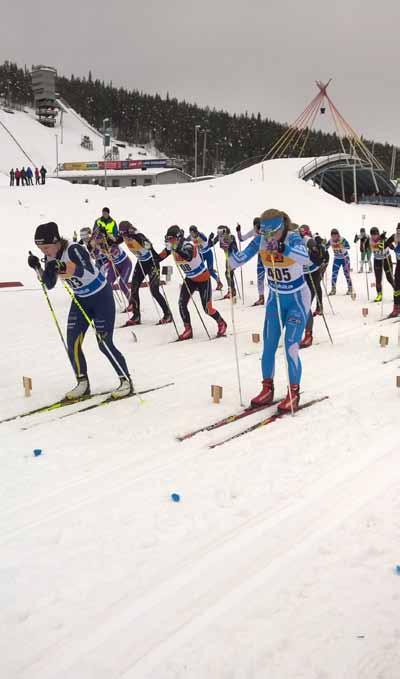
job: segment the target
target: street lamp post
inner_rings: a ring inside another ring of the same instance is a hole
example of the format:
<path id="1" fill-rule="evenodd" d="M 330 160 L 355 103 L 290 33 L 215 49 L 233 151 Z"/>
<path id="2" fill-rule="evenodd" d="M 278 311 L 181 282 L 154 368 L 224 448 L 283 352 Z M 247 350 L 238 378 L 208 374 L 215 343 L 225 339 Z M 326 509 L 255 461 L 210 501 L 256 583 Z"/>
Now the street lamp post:
<path id="1" fill-rule="evenodd" d="M 106 150 L 106 145 L 107 147 L 106 140 L 107 142 L 106 135 L 106 124 L 110 124 L 110 118 L 106 118 L 104 119 L 103 120 L 103 138 L 104 160 L 104 187 L 106 191 L 107 189 L 107 169 Z"/>
<path id="2" fill-rule="evenodd" d="M 204 138 L 203 139 L 203 150 L 202 169 L 202 173 L 204 177 L 206 173 L 206 163 L 207 143 L 207 133 L 209 131 L 205 128 L 203 131 Z"/>
<path id="3" fill-rule="evenodd" d="M 200 130 L 201 126 L 197 124 L 195 126 L 194 147 L 195 160 L 194 165 L 194 174 L 195 182 L 197 179 L 197 158 L 198 138 L 198 131 Z"/>
<path id="4" fill-rule="evenodd" d="M 56 175 L 58 179 L 59 173 L 59 164 L 58 145 L 58 134 L 55 134 L 56 146 Z"/>

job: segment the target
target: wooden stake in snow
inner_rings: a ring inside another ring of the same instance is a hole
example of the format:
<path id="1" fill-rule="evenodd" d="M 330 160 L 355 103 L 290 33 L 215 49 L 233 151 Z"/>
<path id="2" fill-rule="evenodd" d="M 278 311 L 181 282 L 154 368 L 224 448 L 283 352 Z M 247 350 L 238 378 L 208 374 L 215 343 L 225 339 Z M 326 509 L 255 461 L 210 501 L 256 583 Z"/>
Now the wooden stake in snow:
<path id="1" fill-rule="evenodd" d="M 368 312 L 369 312 L 368 308 L 362 308 L 362 314 L 364 318 L 368 316 Z"/>
<path id="2" fill-rule="evenodd" d="M 214 403 L 218 404 L 222 398 L 223 394 L 223 387 L 218 385 L 211 385 L 211 394 Z"/>
<path id="3" fill-rule="evenodd" d="M 389 338 L 386 336 L 380 336 L 380 345 L 381 347 L 385 347 L 387 346 L 389 342 Z"/>
<path id="4" fill-rule="evenodd" d="M 32 386 L 32 379 L 29 377 L 24 376 L 23 379 L 23 385 L 25 392 L 25 397 L 29 397 L 31 396 Z"/>
<path id="5" fill-rule="evenodd" d="M 352 301 L 355 301 L 356 299 L 356 294 L 357 293 L 353 292 L 352 291 L 351 296 Z"/>
<path id="6" fill-rule="evenodd" d="M 260 334 L 258 333 L 252 333 L 252 339 L 253 343 L 259 343 L 260 341 Z"/>
<path id="7" fill-rule="evenodd" d="M 397 376 L 396 379 L 396 384 L 397 388 L 400 388 L 400 376 Z"/>

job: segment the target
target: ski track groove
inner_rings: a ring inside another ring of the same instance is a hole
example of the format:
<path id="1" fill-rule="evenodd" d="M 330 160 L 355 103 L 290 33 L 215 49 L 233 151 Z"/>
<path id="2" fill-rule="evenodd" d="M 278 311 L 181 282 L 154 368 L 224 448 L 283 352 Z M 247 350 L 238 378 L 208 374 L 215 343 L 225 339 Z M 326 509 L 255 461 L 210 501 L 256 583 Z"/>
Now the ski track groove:
<path id="1" fill-rule="evenodd" d="M 89 473 L 81 477 L 77 477 L 75 480 L 36 500 L 4 511 L 0 519 L 0 524 L 3 517 L 7 519 L 6 523 L 8 524 L 8 517 L 15 512 L 26 510 L 41 503 L 46 503 L 47 499 L 56 497 L 80 485 L 105 478 L 109 479 L 111 474 L 115 474 L 123 470 L 128 470 L 132 465 L 137 464 L 137 459 L 132 461 L 110 467 L 101 472 L 93 474 Z M 169 468 L 177 463 L 190 462 L 206 451 L 202 448 L 200 450 L 178 453 L 174 455 L 173 459 L 169 458 L 168 462 L 144 469 L 142 472 L 115 488 L 110 488 L 107 492 L 103 493 L 103 497 L 111 495 L 152 474 Z M 97 500 L 99 495 L 86 497 L 76 504 L 71 505 L 69 496 L 65 501 L 69 507 L 49 513 L 45 507 L 46 517 L 38 521 L 33 521 L 5 534 L 0 534 L 0 543 L 10 540 L 14 536 L 26 530 L 48 522 Z M 347 394 L 347 389 L 343 387 L 336 376 L 327 385 L 327 392 L 336 399 Z M 204 443 L 217 442 L 222 439 L 220 432 L 217 428 L 215 431 L 203 432 L 196 437 L 198 441 L 204 440 L 205 436 L 212 437 Z M 365 376 L 365 382 L 369 383 L 369 374 L 361 362 L 358 372 L 354 367 L 355 373 L 360 377 Z M 234 429 L 240 430 L 242 424 L 240 421 L 226 426 L 233 427 L 230 431 L 234 434 Z M 186 446 L 187 448 L 194 443 L 179 442 L 179 446 Z M 152 456 L 152 460 L 159 458 L 159 451 Z M 334 388 L 339 383 L 341 387 L 340 391 L 335 391 Z M 265 417 L 269 414 L 266 408 Z"/>
<path id="2" fill-rule="evenodd" d="M 395 486 L 400 480 L 396 449 L 381 455 L 374 453 L 376 446 L 370 446 L 369 451 L 361 460 L 342 466 L 340 477 L 333 482 L 330 471 L 311 483 L 305 498 L 287 503 L 275 512 L 263 511 L 221 537 L 217 538 L 180 564 L 178 570 L 135 601 L 134 610 L 123 600 L 118 600 L 105 609 L 99 619 L 105 621 L 96 632 L 89 631 L 86 637 L 80 629 L 78 638 L 65 637 L 40 651 L 37 657 L 20 669 L 21 678 L 30 678 L 32 669 L 43 679 L 74 679 L 86 667 L 92 668 L 101 658 L 101 648 L 104 644 L 104 654 L 117 645 L 120 658 L 117 675 L 129 679 L 142 679 L 147 671 L 175 652 L 214 619 L 231 608 L 258 586 L 272 580 L 283 569 L 290 572 L 290 564 L 298 562 L 295 555 L 300 556 L 322 537 L 381 493 Z M 375 484 L 366 491 L 365 479 L 371 478 L 371 467 L 375 467 Z M 227 574 L 225 567 L 219 575 L 218 568 L 235 561 L 235 572 Z M 51 670 L 47 671 L 46 664 L 49 660 L 56 663 L 57 671 L 51 663 Z M 387 466 L 397 471 L 388 478 Z M 295 526 L 295 531 L 285 528 L 285 524 Z M 282 536 L 286 544 L 281 546 Z"/>

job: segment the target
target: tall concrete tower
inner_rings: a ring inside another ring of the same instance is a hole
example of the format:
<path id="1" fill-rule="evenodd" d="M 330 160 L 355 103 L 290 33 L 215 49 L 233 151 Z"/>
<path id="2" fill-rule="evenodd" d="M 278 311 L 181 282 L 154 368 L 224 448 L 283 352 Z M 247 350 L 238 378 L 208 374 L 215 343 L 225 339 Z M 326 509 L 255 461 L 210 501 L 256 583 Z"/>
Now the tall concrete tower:
<path id="1" fill-rule="evenodd" d="M 54 68 L 42 65 L 32 66 L 32 86 L 34 94 L 34 101 L 36 114 L 40 123 L 49 127 L 54 127 L 58 111 L 58 107 L 56 102 L 55 81 L 58 72 Z"/>

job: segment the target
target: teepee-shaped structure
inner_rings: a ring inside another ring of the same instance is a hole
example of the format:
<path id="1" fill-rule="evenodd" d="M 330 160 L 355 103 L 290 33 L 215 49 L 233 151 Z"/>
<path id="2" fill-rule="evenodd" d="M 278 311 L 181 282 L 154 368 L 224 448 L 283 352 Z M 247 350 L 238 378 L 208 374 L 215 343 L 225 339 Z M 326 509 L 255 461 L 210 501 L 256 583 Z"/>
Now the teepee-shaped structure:
<path id="1" fill-rule="evenodd" d="M 262 160 L 292 156 L 302 157 L 306 148 L 307 142 L 318 115 L 324 115 L 328 109 L 331 115 L 343 154 L 347 154 L 354 159 L 359 159 L 362 164 L 377 170 L 383 170 L 383 166 L 374 156 L 364 143 L 362 139 L 341 114 L 333 102 L 327 91 L 332 79 L 325 83 L 315 81 L 319 91 L 301 114 L 287 129 L 284 133 L 266 154 Z"/>

